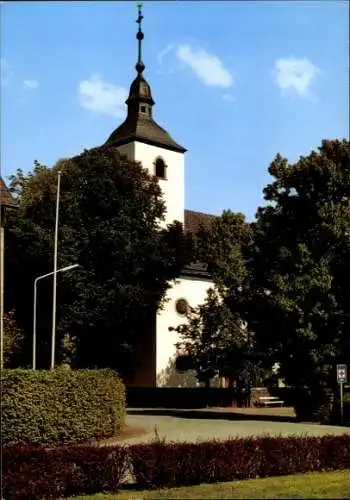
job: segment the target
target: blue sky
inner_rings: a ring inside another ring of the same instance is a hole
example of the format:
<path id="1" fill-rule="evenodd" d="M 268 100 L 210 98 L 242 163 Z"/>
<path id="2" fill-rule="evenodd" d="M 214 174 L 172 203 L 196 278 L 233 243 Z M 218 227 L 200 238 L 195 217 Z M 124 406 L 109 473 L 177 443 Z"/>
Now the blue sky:
<path id="1" fill-rule="evenodd" d="M 151 85 L 155 104 L 154 117 L 178 142 L 188 148 L 186 156 L 186 208 L 218 214 L 225 208 L 243 212 L 251 219 L 262 200 L 262 190 L 269 180 L 267 168 L 278 151 L 291 161 L 317 147 L 322 139 L 349 137 L 349 21 L 348 1 L 329 1 L 181 2 L 144 2 L 144 50 L 145 76 Z M 51 166 L 59 159 L 103 143 L 125 116 L 124 98 L 135 73 L 136 52 L 136 3 L 132 2 L 1 2 L 1 175 L 6 176 L 18 169 L 31 170 L 34 159 Z"/>

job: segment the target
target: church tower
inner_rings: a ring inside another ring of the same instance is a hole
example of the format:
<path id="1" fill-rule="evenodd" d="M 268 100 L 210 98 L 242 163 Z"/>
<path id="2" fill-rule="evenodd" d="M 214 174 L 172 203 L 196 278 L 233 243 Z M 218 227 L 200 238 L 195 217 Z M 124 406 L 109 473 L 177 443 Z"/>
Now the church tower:
<path id="1" fill-rule="evenodd" d="M 174 141 L 167 131 L 158 125 L 153 117 L 153 107 L 155 103 L 152 97 L 151 87 L 143 76 L 145 66 L 142 60 L 142 42 L 144 38 L 141 25 L 143 18 L 140 4 L 138 10 L 138 31 L 136 37 L 138 41 L 138 59 L 135 67 L 137 75 L 130 87 L 129 95 L 126 101 L 127 109 L 127 116 L 125 120 L 111 135 L 105 143 L 117 147 L 120 153 L 126 155 L 129 159 L 140 162 L 150 173 L 158 178 L 167 210 L 165 217 L 165 224 L 169 224 L 176 220 L 184 224 L 184 155 L 186 149 Z"/>

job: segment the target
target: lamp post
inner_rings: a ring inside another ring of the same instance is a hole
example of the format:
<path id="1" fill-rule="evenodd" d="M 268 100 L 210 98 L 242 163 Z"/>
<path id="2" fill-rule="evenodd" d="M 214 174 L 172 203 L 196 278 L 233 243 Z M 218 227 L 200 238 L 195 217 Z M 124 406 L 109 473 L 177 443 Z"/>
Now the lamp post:
<path id="1" fill-rule="evenodd" d="M 16 203 L 11 194 L 9 190 L 5 184 L 2 178 L 0 176 L 0 369 L 2 370 L 4 366 L 4 276 L 5 268 L 4 264 L 5 244 L 4 226 L 5 224 L 5 216 L 7 209 L 11 209 L 18 208 Z"/>
<path id="2" fill-rule="evenodd" d="M 34 284 L 33 305 L 33 344 L 32 349 L 33 347 L 32 360 L 32 369 L 35 370 L 36 368 L 36 321 L 37 299 L 37 285 L 38 281 L 47 277 L 57 274 L 57 273 L 67 271 L 79 267 L 79 264 L 74 264 L 57 270 L 38 277 L 34 280 Z"/>
<path id="3" fill-rule="evenodd" d="M 56 208 L 55 227 L 54 250 L 54 260 L 53 283 L 53 294 L 52 323 L 52 327 L 51 364 L 51 369 L 54 369 L 55 355 L 55 348 L 56 326 L 56 303 L 57 281 L 57 259 L 58 237 L 58 226 L 59 210 L 60 188 L 61 173 L 59 170 L 58 174 L 57 183 Z"/>

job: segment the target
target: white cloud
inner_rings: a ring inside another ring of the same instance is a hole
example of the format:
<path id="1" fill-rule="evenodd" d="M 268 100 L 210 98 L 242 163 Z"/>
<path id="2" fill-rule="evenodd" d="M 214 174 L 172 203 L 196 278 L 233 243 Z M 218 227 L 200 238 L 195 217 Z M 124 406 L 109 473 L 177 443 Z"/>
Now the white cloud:
<path id="1" fill-rule="evenodd" d="M 223 100 L 227 101 L 228 102 L 234 102 L 234 100 L 235 100 L 233 95 L 231 94 L 227 94 L 227 93 L 222 95 Z"/>
<path id="2" fill-rule="evenodd" d="M 160 68 L 161 69 L 156 72 L 159 74 L 168 76 L 174 73 L 175 72 L 174 68 L 170 66 L 166 68 L 164 68 L 163 61 L 165 57 L 169 54 L 174 52 L 176 45 L 174 44 L 169 44 L 166 48 L 157 54 L 157 57 Z"/>
<path id="3" fill-rule="evenodd" d="M 205 85 L 212 86 L 216 86 L 224 88 L 228 88 L 232 86 L 233 82 L 233 78 L 231 74 L 220 59 L 216 56 L 207 52 L 201 48 L 195 48 L 187 44 L 181 44 L 176 47 L 175 54 L 177 58 L 191 69 L 192 69 L 197 76 Z"/>
<path id="4" fill-rule="evenodd" d="M 160 65 L 162 65 L 164 57 L 170 53 L 175 49 L 176 45 L 173 43 L 174 44 L 169 44 L 166 48 L 157 54 L 158 61 Z"/>
<path id="5" fill-rule="evenodd" d="M 24 89 L 29 89 L 34 90 L 38 88 L 39 84 L 40 83 L 36 80 L 27 79 L 29 80 L 23 80 L 23 85 Z"/>
<path id="6" fill-rule="evenodd" d="M 123 117 L 125 113 L 125 102 L 127 95 L 127 89 L 123 87 L 118 86 L 102 81 L 98 75 L 94 75 L 88 80 L 81 81 L 78 88 L 78 92 L 80 104 L 85 108 L 95 112 L 109 115 L 115 117 Z"/>
<path id="7" fill-rule="evenodd" d="M 1 58 L 0 61 L 0 72 L 1 70 L 0 83 L 1 87 L 5 87 L 8 86 L 13 75 L 13 72 L 8 62 L 5 58 Z"/>
<path id="8" fill-rule="evenodd" d="M 205 85 L 226 88 L 232 87 L 233 81 L 233 77 L 228 69 L 224 65 L 222 61 L 215 55 L 209 53 L 202 48 L 196 48 L 188 44 L 174 44 L 169 44 L 169 45 L 157 55 L 159 64 L 162 69 L 161 73 L 169 75 L 173 73 L 175 69 L 170 66 L 164 71 L 163 65 L 165 56 L 172 54 L 182 66 L 182 70 L 185 67 L 190 68 Z M 181 70 L 181 67 L 176 68 Z"/>
<path id="9" fill-rule="evenodd" d="M 304 58 L 287 57 L 289 58 L 280 58 L 275 61 L 274 72 L 275 80 L 281 91 L 283 96 L 289 93 L 296 94 L 300 97 L 314 100 L 315 96 L 311 93 L 311 89 L 316 79 L 321 72 L 321 70 L 308 59 L 304 57 Z"/>

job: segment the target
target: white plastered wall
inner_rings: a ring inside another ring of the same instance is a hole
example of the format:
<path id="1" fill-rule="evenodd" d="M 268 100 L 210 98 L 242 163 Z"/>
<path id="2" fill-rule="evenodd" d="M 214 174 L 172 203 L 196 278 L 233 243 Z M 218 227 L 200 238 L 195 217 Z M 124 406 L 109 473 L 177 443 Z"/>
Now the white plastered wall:
<path id="1" fill-rule="evenodd" d="M 154 163 L 157 157 L 161 157 L 167 166 L 166 180 L 159 179 L 159 184 L 163 193 L 163 197 L 167 210 L 164 225 L 172 223 L 175 220 L 184 223 L 184 155 L 183 153 L 171 151 L 160 147 L 153 146 L 139 142 L 134 142 L 118 147 L 119 152 L 125 155 L 132 160 L 141 162 L 143 167 L 147 169 L 154 176 Z"/>
<path id="2" fill-rule="evenodd" d="M 205 301 L 208 288 L 213 287 L 213 283 L 208 280 L 203 280 L 192 278 L 183 277 L 175 281 L 176 282 L 168 292 L 166 301 L 163 309 L 158 311 L 156 325 L 157 334 L 156 343 L 156 371 L 158 375 L 165 369 L 169 362 L 169 358 L 173 358 L 176 353 L 176 349 L 175 344 L 179 341 L 179 337 L 177 333 L 173 331 L 169 331 L 169 327 L 175 327 L 183 323 L 187 320 L 177 313 L 175 306 L 178 299 L 185 299 L 191 307 L 196 307 Z"/>
<path id="3" fill-rule="evenodd" d="M 167 210 L 164 224 L 168 224 L 176 220 L 184 224 L 184 200 L 185 193 L 184 162 L 184 154 L 138 142 L 132 142 L 118 148 L 120 152 L 132 160 L 141 162 L 143 167 L 148 169 L 150 173 L 154 176 L 154 163 L 157 157 L 161 157 L 167 166 L 166 180 L 159 180 L 159 184 L 163 192 L 163 197 Z M 196 307 L 205 301 L 207 290 L 214 285 L 210 281 L 186 277 L 177 279 L 168 292 L 164 308 L 157 313 L 156 324 L 156 364 L 155 369 L 157 375 L 168 366 L 169 358 L 173 358 L 176 353 L 175 345 L 179 339 L 175 331 L 169 331 L 169 327 L 175 327 L 187 320 L 178 314 L 175 307 L 177 299 L 184 298 L 191 307 Z"/>

